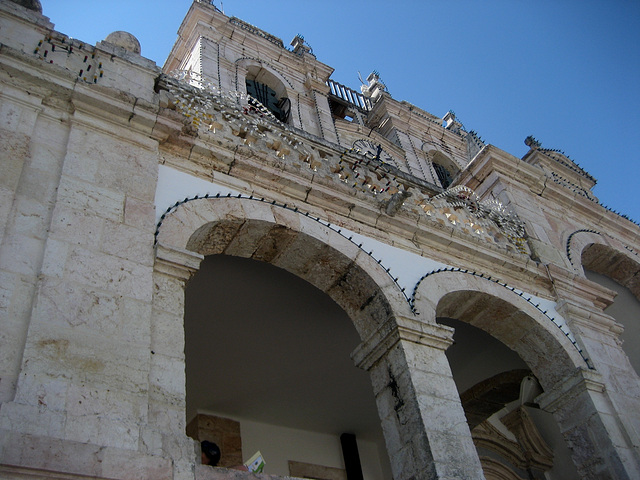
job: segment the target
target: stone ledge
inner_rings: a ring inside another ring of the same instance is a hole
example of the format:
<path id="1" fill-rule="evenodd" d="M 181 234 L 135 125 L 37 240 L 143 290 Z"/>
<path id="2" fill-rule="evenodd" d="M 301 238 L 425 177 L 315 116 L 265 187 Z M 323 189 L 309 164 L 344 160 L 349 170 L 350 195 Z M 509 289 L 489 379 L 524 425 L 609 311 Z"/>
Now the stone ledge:
<path id="1" fill-rule="evenodd" d="M 149 455 L 135 451 L 36 435 L 24 434 L 14 431 L 0 430 L 0 457 L 3 462 L 0 466 L 0 478 L 42 478 L 79 479 L 89 478 L 108 479 L 169 480 L 173 478 L 173 470 L 171 460 L 157 456 Z M 14 476 L 5 476 L 6 471 Z"/>
<path id="2" fill-rule="evenodd" d="M 241 480 L 279 480 L 300 477 L 282 476 L 260 473 L 256 473 L 219 467 L 212 467 L 204 465 L 195 464 L 195 480 L 214 480 L 223 479 L 230 480 L 234 479 Z"/>

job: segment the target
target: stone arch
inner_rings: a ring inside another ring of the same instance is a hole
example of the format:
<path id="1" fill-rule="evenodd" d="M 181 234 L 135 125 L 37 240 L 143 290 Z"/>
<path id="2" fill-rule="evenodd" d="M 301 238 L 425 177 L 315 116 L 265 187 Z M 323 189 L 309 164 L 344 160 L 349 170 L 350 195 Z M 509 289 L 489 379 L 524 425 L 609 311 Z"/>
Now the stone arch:
<path id="1" fill-rule="evenodd" d="M 284 86 L 289 86 L 287 87 L 294 91 L 294 86 L 292 82 L 282 74 L 274 67 L 265 61 L 248 57 L 242 57 L 235 61 L 237 67 L 240 67 L 247 71 L 257 72 L 258 71 L 264 71 L 266 75 L 280 83 Z M 240 89 L 240 80 L 238 71 L 236 71 L 236 81 L 237 89 Z M 279 94 L 283 92 L 282 90 L 278 90 Z"/>
<path id="2" fill-rule="evenodd" d="M 638 300 L 640 300 L 640 256 L 615 239 L 591 230 L 579 230 L 571 234 L 567 241 L 567 256 L 576 269 L 580 267 L 584 276 L 584 270 L 590 270 L 608 277 L 631 291 Z"/>
<path id="3" fill-rule="evenodd" d="M 164 219 L 157 237 L 158 244 L 205 255 L 225 254 L 260 260 L 282 268 L 302 278 L 326 293 L 347 312 L 362 339 L 368 338 L 383 324 L 397 315 L 412 316 L 409 305 L 395 282 L 375 259 L 346 237 L 314 218 L 288 208 L 263 201 L 246 198 L 204 198 L 184 203 Z"/>
<path id="4" fill-rule="evenodd" d="M 474 326 L 488 333 L 519 354 L 536 376 L 545 390 L 550 389 L 567 377 L 573 375 L 578 368 L 588 369 L 588 365 L 564 332 L 545 315 L 523 297 L 499 284 L 484 278 L 463 273 L 444 271 L 424 278 L 416 289 L 415 306 L 418 312 L 433 312 L 433 323 L 437 317 L 454 318 Z"/>
<path id="5" fill-rule="evenodd" d="M 452 183 L 453 179 L 457 176 L 461 169 L 459 165 L 448 155 L 443 152 L 431 143 L 424 143 L 421 149 L 426 153 L 427 159 L 431 164 L 437 180 L 438 180 L 443 188 L 447 188 Z"/>

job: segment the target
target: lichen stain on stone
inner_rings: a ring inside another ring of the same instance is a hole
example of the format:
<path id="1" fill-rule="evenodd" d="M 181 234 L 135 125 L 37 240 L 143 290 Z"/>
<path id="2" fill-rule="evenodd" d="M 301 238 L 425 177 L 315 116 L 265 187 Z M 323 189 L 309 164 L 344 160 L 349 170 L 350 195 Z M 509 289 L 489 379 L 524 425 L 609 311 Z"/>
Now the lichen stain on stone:
<path id="1" fill-rule="evenodd" d="M 394 409 L 398 415 L 400 409 L 404 406 L 404 401 L 401 397 L 399 391 L 399 387 L 391 368 L 389 368 L 388 373 L 390 380 L 387 386 L 391 389 L 391 393 L 395 400 Z"/>
<path id="2" fill-rule="evenodd" d="M 52 351 L 56 356 L 60 356 L 67 352 L 69 344 L 69 340 L 59 339 L 45 339 L 43 340 L 39 340 L 37 343 L 39 347 Z"/>

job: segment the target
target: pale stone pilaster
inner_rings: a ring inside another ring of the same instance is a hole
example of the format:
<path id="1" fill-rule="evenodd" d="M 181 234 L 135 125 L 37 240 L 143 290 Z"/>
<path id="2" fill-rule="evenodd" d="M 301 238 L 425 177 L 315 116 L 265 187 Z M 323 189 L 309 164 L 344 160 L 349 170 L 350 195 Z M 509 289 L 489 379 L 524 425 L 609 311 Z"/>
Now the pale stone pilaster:
<path id="1" fill-rule="evenodd" d="M 315 103 L 317 119 L 319 130 L 317 134 L 328 141 L 339 144 L 339 140 L 333 120 L 327 94 L 329 86 L 315 79 L 307 78 L 305 85 L 311 92 Z M 305 126 L 306 129 L 313 132 L 313 130 Z"/>
<path id="2" fill-rule="evenodd" d="M 554 414 L 572 455 L 572 459 L 581 478 L 588 479 L 629 479 L 638 478 L 637 461 L 637 446 L 634 453 L 620 443 L 625 443 L 623 430 L 623 426 L 613 412 L 612 405 L 601 377 L 597 372 L 586 370 L 577 370 L 574 375 L 557 384 L 557 388 L 546 392 L 536 399 L 541 408 Z"/>
<path id="3" fill-rule="evenodd" d="M 2 143 L 24 143 L 24 164 L 17 166 L 12 172 L 8 162 L 15 163 L 21 159 L 9 150 L 0 155 L 5 171 L 0 175 L 7 176 L 13 172 L 16 176 L 15 195 L 9 211 L 4 234 L 0 240 L 0 275 L 5 286 L 0 293 L 0 332 L 0 404 L 14 399 L 39 276 L 41 272 L 50 222 L 59 183 L 69 135 L 69 125 L 66 114 L 59 114 L 43 107 L 38 98 L 32 98 L 30 104 L 17 102 L 23 117 L 34 124 L 20 126 L 20 130 L 28 131 L 32 127 L 30 140 L 25 140 L 18 130 Z"/>
<path id="4" fill-rule="evenodd" d="M 156 260 L 153 273 L 154 287 L 151 329 L 151 360 L 149 378 L 149 420 L 147 428 L 143 430 L 141 441 L 145 453 L 169 455 L 174 463 L 174 478 L 189 478 L 196 454 L 193 440 L 186 436 L 186 389 L 184 343 L 184 295 L 185 283 L 198 268 L 204 256 L 191 251 L 158 245 L 156 249 Z"/>
<path id="5" fill-rule="evenodd" d="M 569 445 L 574 454 L 574 461 L 582 478 L 610 478 L 621 479 L 640 478 L 640 381 L 621 348 L 619 337 L 621 326 L 612 318 L 594 308 L 566 301 L 559 302 L 558 309 L 565 319 L 596 370 L 580 370 L 571 378 L 557 384 L 557 388 L 544 394 L 540 399 L 542 407 L 554 414 Z"/>
<path id="6" fill-rule="evenodd" d="M 454 478 L 477 479 L 484 478 L 482 470 L 444 350 L 452 344 L 452 329 L 442 325 L 424 323 L 408 318 L 396 318 L 397 322 L 388 322 L 352 353 L 356 364 L 370 373 L 395 480 L 416 479 L 450 479 Z"/>

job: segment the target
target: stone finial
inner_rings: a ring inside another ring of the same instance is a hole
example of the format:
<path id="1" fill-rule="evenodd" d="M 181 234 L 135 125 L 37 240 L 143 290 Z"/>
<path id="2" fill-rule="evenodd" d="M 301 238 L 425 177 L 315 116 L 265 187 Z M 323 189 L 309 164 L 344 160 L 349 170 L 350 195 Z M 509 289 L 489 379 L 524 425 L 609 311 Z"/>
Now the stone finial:
<path id="1" fill-rule="evenodd" d="M 130 52 L 140 55 L 141 51 L 141 47 L 139 42 L 137 38 L 133 35 L 127 32 L 123 31 L 116 31 L 111 33 L 106 37 L 104 41 L 110 43 L 114 45 L 122 48 Z"/>
<path id="2" fill-rule="evenodd" d="M 303 36 L 299 34 L 293 38 L 290 44 L 293 48 L 293 52 L 299 55 L 303 55 L 303 54 L 311 52 L 311 48 L 306 44 Z"/>
<path id="3" fill-rule="evenodd" d="M 541 147 L 541 143 L 532 136 L 531 135 L 527 137 L 526 138 L 524 142 L 525 144 L 526 145 L 533 149 Z"/>
<path id="4" fill-rule="evenodd" d="M 462 124 L 456 120 L 456 114 L 450 109 L 443 118 L 445 128 L 453 131 L 459 133 L 462 127 Z"/>
<path id="5" fill-rule="evenodd" d="M 26 8 L 30 10 L 32 10 L 42 14 L 42 6 L 40 0 L 12 0 L 13 2 Z"/>
<path id="6" fill-rule="evenodd" d="M 374 70 L 367 78 L 368 85 L 362 85 L 361 88 L 362 94 L 366 97 L 370 98 L 375 101 L 381 94 L 382 92 L 386 91 L 386 85 L 382 81 L 378 72 Z"/>

